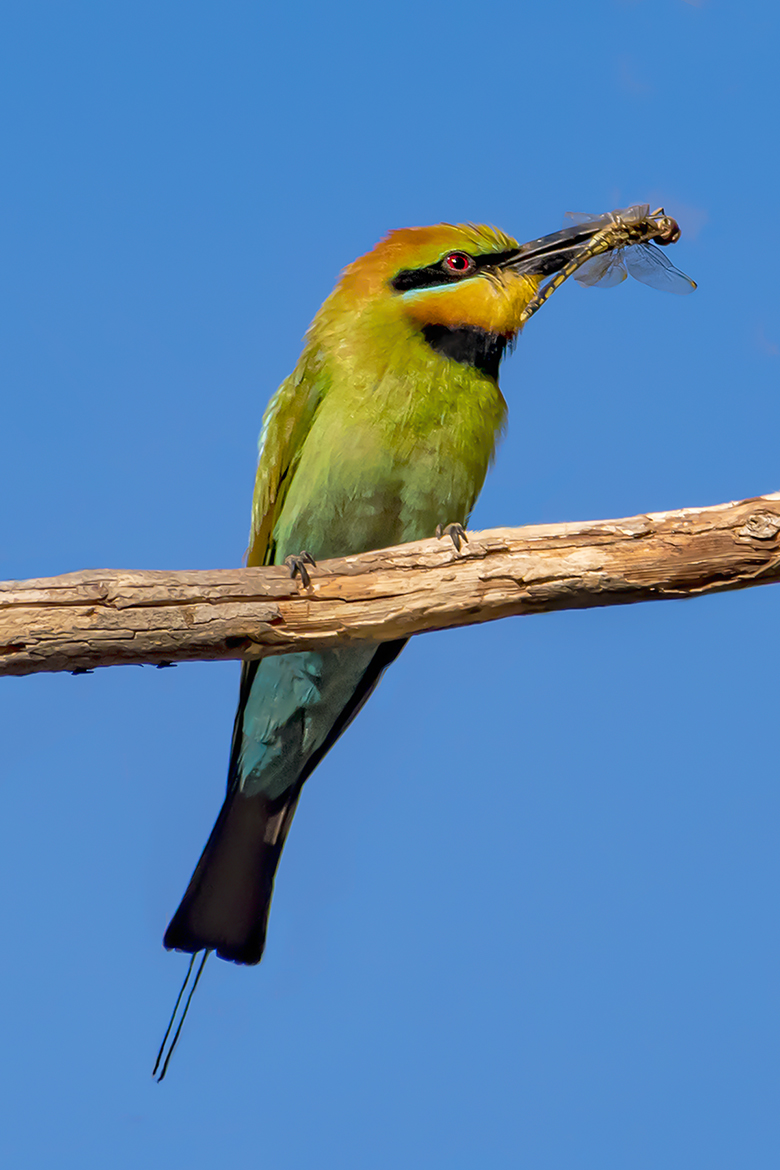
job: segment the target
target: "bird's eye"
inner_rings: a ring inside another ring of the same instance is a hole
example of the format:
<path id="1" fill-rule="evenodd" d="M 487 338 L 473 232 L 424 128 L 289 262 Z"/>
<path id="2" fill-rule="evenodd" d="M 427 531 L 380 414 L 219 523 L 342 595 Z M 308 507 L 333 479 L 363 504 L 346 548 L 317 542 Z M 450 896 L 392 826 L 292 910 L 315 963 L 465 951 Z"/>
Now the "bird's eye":
<path id="1" fill-rule="evenodd" d="M 445 269 L 449 272 L 459 275 L 464 275 L 472 271 L 475 267 L 475 263 L 472 257 L 463 252 L 452 252 L 445 257 L 442 263 Z"/>

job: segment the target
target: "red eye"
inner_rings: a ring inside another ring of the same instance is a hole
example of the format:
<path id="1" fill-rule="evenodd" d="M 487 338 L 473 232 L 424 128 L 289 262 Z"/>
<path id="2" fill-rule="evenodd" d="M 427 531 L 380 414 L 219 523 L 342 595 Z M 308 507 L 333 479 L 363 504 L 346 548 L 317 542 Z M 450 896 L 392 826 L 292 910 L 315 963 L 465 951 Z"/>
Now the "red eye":
<path id="1" fill-rule="evenodd" d="M 475 265 L 474 260 L 468 254 L 461 252 L 454 252 L 447 255 L 443 261 L 443 266 L 450 272 L 460 275 L 466 274 L 474 269 Z"/>

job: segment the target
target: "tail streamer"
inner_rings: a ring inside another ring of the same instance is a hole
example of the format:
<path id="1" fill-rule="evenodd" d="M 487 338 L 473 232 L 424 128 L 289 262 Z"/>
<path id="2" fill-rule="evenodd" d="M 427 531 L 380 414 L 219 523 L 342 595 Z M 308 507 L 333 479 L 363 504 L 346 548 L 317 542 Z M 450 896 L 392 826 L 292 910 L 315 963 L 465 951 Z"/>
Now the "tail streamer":
<path id="1" fill-rule="evenodd" d="M 172 1056 L 180 1036 L 184 1022 L 187 1016 L 191 1002 L 211 950 L 206 949 L 186 999 L 183 1010 L 168 1051 L 163 1060 L 166 1044 L 173 1027 L 178 1011 L 194 969 L 197 952 L 192 955 L 186 975 L 180 990 L 156 1059 L 152 1074 L 153 1078 L 162 1064 L 157 1080 L 158 1084 L 164 1079 Z"/>

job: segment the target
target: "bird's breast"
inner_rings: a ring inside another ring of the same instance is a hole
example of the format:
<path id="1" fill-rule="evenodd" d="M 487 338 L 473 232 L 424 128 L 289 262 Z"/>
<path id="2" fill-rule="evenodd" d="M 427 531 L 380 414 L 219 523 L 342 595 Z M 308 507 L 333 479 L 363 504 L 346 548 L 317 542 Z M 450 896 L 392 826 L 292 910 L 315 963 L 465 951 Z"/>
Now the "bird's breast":
<path id="1" fill-rule="evenodd" d="M 470 367 L 431 351 L 419 368 L 412 360 L 405 368 L 388 369 L 372 382 L 359 377 L 344 385 L 334 385 L 324 399 L 305 442 L 275 530 L 276 560 L 305 548 L 316 558 L 351 554 L 432 536 L 438 523 L 465 522 L 476 499 L 505 422 L 506 406 L 495 380 Z"/>

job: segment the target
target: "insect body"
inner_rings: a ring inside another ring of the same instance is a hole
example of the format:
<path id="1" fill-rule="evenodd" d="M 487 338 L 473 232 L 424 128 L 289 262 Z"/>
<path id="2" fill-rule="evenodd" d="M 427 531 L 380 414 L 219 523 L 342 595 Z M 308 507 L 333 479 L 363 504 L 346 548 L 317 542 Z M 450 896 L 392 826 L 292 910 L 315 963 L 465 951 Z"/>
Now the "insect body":
<path id="1" fill-rule="evenodd" d="M 547 238 L 552 246 L 560 247 L 568 241 L 573 250 L 572 257 L 535 296 L 526 307 L 524 320 L 528 320 L 559 286 L 570 276 L 586 287 L 613 287 L 625 280 L 629 273 L 636 279 L 652 287 L 682 295 L 692 292 L 698 287 L 694 281 L 671 264 L 656 245 L 666 246 L 679 240 L 681 234 L 677 222 L 660 208 L 650 212 L 650 204 L 640 204 L 597 216 L 579 213 L 567 213 L 566 219 L 574 224 Z M 582 247 L 577 246 L 582 232 Z"/>

